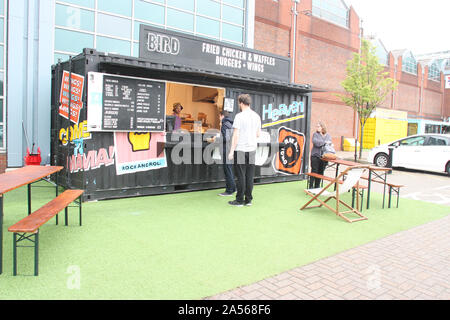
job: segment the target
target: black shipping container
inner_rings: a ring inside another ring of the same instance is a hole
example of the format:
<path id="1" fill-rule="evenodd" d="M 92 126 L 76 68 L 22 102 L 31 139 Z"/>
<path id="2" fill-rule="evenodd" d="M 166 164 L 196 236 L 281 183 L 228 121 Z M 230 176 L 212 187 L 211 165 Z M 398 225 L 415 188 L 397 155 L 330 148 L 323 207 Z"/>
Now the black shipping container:
<path id="1" fill-rule="evenodd" d="M 85 189 L 83 201 L 197 190 L 225 187 L 225 183 L 222 164 L 183 164 L 175 165 L 171 160 L 170 153 L 175 144 L 171 139 L 171 135 L 167 134 L 165 147 L 167 167 L 159 169 L 120 175 L 117 175 L 114 160 L 114 132 L 86 132 L 85 121 L 87 117 L 87 83 L 88 73 L 93 72 L 174 82 L 225 88 L 225 97 L 234 99 L 234 110 L 232 117 L 238 112 L 237 97 L 244 92 L 252 96 L 252 109 L 262 116 L 263 107 L 284 105 L 288 106 L 294 101 L 302 102 L 302 117 L 295 120 L 272 125 L 266 129 L 272 131 L 271 140 L 277 149 L 271 152 L 278 152 L 279 148 L 286 147 L 285 143 L 278 144 L 278 129 L 282 127 L 304 134 L 304 150 L 300 159 L 301 167 L 299 174 L 289 174 L 289 172 L 276 172 L 273 168 L 274 159 L 269 159 L 265 165 L 256 167 L 255 184 L 301 180 L 305 178 L 303 173 L 307 172 L 310 146 L 311 88 L 307 85 L 299 85 L 275 81 L 258 79 L 221 73 L 209 72 L 193 68 L 176 66 L 172 64 L 157 63 L 144 59 L 99 52 L 93 49 L 84 49 L 82 53 L 67 61 L 58 63 L 52 67 L 52 86 L 51 157 L 52 165 L 61 165 L 66 168 L 58 176 L 58 183 L 68 188 Z M 79 121 L 75 124 L 59 114 L 63 71 L 84 76 L 85 81 L 82 94 L 82 108 L 79 112 Z M 78 165 L 73 161 L 86 161 L 88 153 L 91 163 L 101 163 L 98 167 L 89 166 L 87 169 L 83 163 Z M 204 141 L 203 148 L 208 144 Z M 80 154 L 85 156 L 76 158 Z"/>

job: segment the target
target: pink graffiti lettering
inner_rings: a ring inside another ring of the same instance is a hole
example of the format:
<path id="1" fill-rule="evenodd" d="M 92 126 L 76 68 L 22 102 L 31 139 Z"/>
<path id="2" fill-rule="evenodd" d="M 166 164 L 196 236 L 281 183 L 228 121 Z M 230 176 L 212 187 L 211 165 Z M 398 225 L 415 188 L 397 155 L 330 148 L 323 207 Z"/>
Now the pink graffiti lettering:
<path id="1" fill-rule="evenodd" d="M 73 155 L 69 158 L 67 166 L 72 174 L 81 170 L 87 171 L 100 168 L 102 166 L 109 166 L 114 164 L 114 156 L 115 158 L 114 146 L 110 146 L 108 152 L 105 147 L 98 150 L 91 150 L 86 153 L 82 154 L 78 154 L 77 156 Z"/>

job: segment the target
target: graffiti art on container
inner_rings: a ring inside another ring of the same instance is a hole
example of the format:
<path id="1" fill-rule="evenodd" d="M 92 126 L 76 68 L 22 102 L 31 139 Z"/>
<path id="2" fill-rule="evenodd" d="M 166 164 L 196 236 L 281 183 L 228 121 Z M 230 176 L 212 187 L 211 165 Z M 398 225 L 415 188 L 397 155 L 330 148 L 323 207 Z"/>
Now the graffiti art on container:
<path id="1" fill-rule="evenodd" d="M 64 71 L 63 74 L 61 86 L 60 97 L 59 115 L 67 119 L 69 118 L 69 100 L 70 102 L 70 121 L 76 124 L 79 122 L 80 112 L 83 107 L 82 97 L 84 85 L 84 76 L 73 73 L 70 74 L 68 71 Z"/>
<path id="2" fill-rule="evenodd" d="M 277 107 L 272 104 L 264 105 L 262 107 L 262 127 L 265 128 L 271 127 L 285 123 L 290 122 L 301 119 L 305 118 L 304 109 L 304 103 L 301 101 L 293 101 L 289 106 L 285 104 L 281 104 Z"/>
<path id="3" fill-rule="evenodd" d="M 114 139 L 116 159 L 116 175 L 128 174 L 136 172 L 152 170 L 167 167 L 166 155 L 164 150 L 165 138 L 165 132 L 114 132 Z"/>
<path id="4" fill-rule="evenodd" d="M 278 134 L 279 138 L 278 141 L 280 144 L 280 150 L 275 157 L 274 166 L 275 171 L 286 174 L 296 175 L 300 174 L 304 149 L 305 137 L 303 133 L 285 127 L 281 127 Z"/>
<path id="5" fill-rule="evenodd" d="M 86 152 L 78 150 L 76 152 L 74 149 L 74 154 L 68 158 L 68 162 L 66 167 L 69 168 L 70 172 L 73 173 L 80 171 L 87 171 L 99 168 L 103 166 L 109 166 L 114 164 L 115 150 L 114 146 L 110 146 L 107 148 L 101 148 L 97 150 L 90 150 Z"/>
<path id="6" fill-rule="evenodd" d="M 85 139 L 89 139 L 91 138 L 91 134 L 87 131 L 87 122 L 86 120 L 82 122 L 66 128 L 61 128 L 59 132 L 59 141 L 65 146 L 70 142 L 80 141 Z"/>

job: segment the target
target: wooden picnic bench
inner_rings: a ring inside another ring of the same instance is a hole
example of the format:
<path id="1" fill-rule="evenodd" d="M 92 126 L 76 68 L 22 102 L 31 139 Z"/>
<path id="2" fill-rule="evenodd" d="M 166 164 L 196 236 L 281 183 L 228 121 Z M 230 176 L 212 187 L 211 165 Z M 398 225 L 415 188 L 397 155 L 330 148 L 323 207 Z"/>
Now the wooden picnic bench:
<path id="1" fill-rule="evenodd" d="M 397 196 L 397 207 L 396 205 L 397 209 L 399 205 L 399 198 L 400 188 L 404 187 L 404 185 L 400 185 L 394 184 L 376 179 L 372 177 L 371 182 L 374 182 L 386 185 L 388 188 L 388 196 L 389 194 L 388 201 L 388 208 L 392 207 L 391 206 L 391 201 L 392 193 L 394 192 Z M 367 177 L 362 177 L 360 178 L 367 181 L 370 179 Z M 384 203 L 384 198 L 383 201 Z"/>
<path id="2" fill-rule="evenodd" d="M 68 226 L 68 208 L 71 203 L 75 202 L 79 208 L 79 224 L 82 225 L 82 205 L 81 196 L 84 191 L 82 190 L 66 190 L 55 198 L 43 206 L 15 224 L 8 228 L 8 231 L 14 233 L 13 240 L 13 275 L 17 276 L 17 251 L 18 243 L 24 241 L 31 241 L 35 246 L 20 246 L 23 247 L 34 247 L 35 254 L 34 275 L 38 276 L 38 260 L 39 238 L 39 228 L 56 215 L 56 224 L 58 224 L 58 213 L 64 209 L 65 209 L 65 225 Z M 32 238 L 34 235 L 34 241 Z"/>
<path id="3" fill-rule="evenodd" d="M 317 178 L 328 181 L 333 181 L 336 179 L 330 177 L 315 173 L 306 173 L 306 175 L 312 177 Z M 361 208 L 360 210 L 362 211 L 364 195 L 364 190 L 368 188 L 367 186 L 362 185 L 358 184 L 358 186 L 353 186 L 353 190 L 358 189 L 362 190 L 361 191 L 360 196 L 361 194 Z M 352 207 L 354 207 L 354 195 L 352 195 Z M 343 184 L 345 182 L 342 180 L 338 180 L 339 184 Z"/>

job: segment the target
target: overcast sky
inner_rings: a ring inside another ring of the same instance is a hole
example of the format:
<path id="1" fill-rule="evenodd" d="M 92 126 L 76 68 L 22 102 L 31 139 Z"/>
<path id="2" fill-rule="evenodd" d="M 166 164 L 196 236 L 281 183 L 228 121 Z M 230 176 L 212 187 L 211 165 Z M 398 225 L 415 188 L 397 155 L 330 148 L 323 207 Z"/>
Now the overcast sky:
<path id="1" fill-rule="evenodd" d="M 380 38 L 388 51 L 399 49 L 410 49 L 414 55 L 442 51 L 450 51 L 450 0 L 445 0 L 344 0 L 348 6 L 352 5 L 362 21 L 364 35 L 373 34 Z"/>

